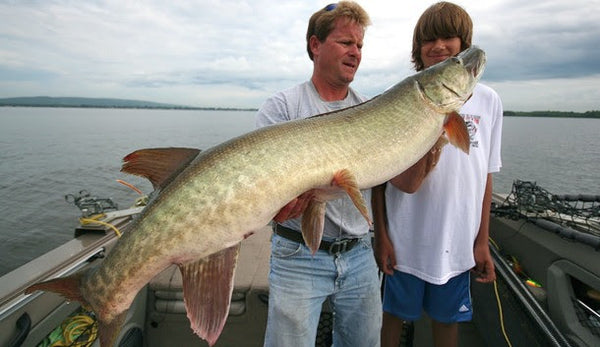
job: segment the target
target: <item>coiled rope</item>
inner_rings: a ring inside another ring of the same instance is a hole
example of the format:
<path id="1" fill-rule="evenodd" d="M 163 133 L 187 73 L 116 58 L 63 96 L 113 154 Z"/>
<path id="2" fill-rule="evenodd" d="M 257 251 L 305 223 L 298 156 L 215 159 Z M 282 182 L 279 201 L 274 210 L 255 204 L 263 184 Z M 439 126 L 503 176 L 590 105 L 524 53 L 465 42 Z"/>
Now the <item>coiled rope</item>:
<path id="1" fill-rule="evenodd" d="M 96 339 L 98 335 L 98 325 L 93 313 L 81 310 L 73 315 L 68 317 L 65 321 L 51 332 L 37 347 L 90 347 Z"/>

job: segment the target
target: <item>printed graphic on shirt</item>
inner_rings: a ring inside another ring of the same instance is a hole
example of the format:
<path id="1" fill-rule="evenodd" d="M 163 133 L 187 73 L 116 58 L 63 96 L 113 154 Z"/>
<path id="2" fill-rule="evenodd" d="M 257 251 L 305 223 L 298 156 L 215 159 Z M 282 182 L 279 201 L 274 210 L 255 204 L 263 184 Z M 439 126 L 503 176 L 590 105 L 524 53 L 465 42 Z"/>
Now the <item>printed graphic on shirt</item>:
<path id="1" fill-rule="evenodd" d="M 470 146 L 473 148 L 479 148 L 479 136 L 478 131 L 479 129 L 481 116 L 477 115 L 461 114 L 466 124 L 467 128 L 469 132 L 470 140 Z"/>

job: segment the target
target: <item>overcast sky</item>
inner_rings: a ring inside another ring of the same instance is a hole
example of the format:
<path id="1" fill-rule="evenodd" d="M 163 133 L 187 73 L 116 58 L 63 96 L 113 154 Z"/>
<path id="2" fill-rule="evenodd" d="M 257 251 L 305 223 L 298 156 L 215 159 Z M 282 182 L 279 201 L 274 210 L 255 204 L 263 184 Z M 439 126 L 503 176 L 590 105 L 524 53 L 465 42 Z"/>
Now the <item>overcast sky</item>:
<path id="1" fill-rule="evenodd" d="M 327 5 L 329 1 L 283 0 L 222 1 L 214 0 L 182 1 L 75 0 L 55 1 L 48 0 L 0 1 L 0 97 L 31 96 L 73 96 L 133 99 L 194 106 L 239 107 L 258 107 L 272 93 L 309 79 L 313 66 L 305 51 L 305 35 L 308 19 L 313 12 Z M 544 110 L 577 111 L 600 110 L 600 0 L 464 0 L 456 2 L 469 12 L 475 24 L 473 43 L 487 51 L 488 64 L 482 81 L 497 90 L 503 100 L 505 110 L 521 111 Z M 371 98 L 414 72 L 410 63 L 412 30 L 419 16 L 433 1 L 357 0 L 371 16 L 372 24 L 366 31 L 362 62 L 352 86 Z"/>

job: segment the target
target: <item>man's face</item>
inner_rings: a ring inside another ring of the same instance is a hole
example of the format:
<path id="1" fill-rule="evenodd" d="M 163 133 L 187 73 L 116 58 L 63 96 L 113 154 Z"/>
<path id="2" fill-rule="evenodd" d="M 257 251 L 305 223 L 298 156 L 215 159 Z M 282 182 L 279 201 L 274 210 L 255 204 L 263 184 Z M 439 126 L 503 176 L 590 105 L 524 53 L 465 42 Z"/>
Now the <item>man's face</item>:
<path id="1" fill-rule="evenodd" d="M 329 82 L 337 85 L 342 84 L 348 85 L 352 81 L 361 61 L 364 31 L 362 26 L 353 21 L 349 21 L 343 18 L 336 19 L 334 28 L 330 33 L 324 42 L 320 42 L 315 36 L 311 37 L 311 47 L 313 51 L 315 64 L 318 72 Z"/>
<path id="2" fill-rule="evenodd" d="M 461 41 L 459 37 L 452 37 L 448 38 L 440 38 L 423 42 L 421 48 L 421 57 L 425 69 L 450 57 L 455 56 L 461 52 Z"/>

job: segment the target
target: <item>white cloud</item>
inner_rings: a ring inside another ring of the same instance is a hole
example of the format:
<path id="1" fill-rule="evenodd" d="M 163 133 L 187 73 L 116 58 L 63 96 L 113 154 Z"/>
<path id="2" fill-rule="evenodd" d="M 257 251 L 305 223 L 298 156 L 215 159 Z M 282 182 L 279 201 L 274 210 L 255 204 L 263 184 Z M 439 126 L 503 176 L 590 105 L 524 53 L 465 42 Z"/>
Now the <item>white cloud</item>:
<path id="1" fill-rule="evenodd" d="M 581 112 L 593 110 L 599 110 L 600 90 L 599 86 L 600 74 L 574 79 L 569 78 L 528 80 L 518 81 L 494 82 L 488 84 L 494 88 L 501 96 L 505 110 L 520 111 L 550 110 L 557 111 L 574 111 Z"/>
<path id="2" fill-rule="evenodd" d="M 106 97 L 130 98 L 198 106 L 257 107 L 272 93 L 307 79 L 311 72 L 311 63 L 306 54 L 304 37 L 308 19 L 313 12 L 328 3 L 320 1 L 180 1 L 174 2 L 152 1 L 63 1 L 0 2 L 0 97 L 36 95 Z M 509 110 L 547 109 L 554 105 L 580 110 L 599 109 L 597 92 L 600 84 L 600 18 L 600 1 L 532 1 L 505 0 L 485 1 L 465 0 L 456 2 L 468 10 L 475 23 L 474 41 L 488 52 L 488 65 L 484 79 L 498 90 Z M 370 14 L 374 24 L 367 29 L 362 63 L 353 86 L 365 95 L 374 96 L 413 72 L 410 62 L 410 49 L 413 26 L 429 2 L 358 1 Z"/>

